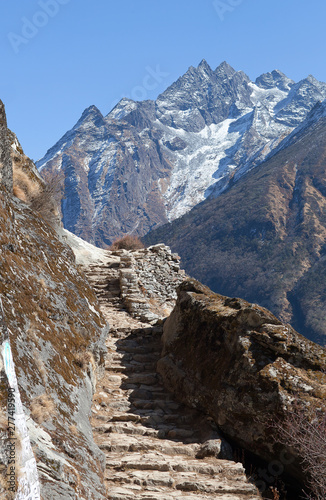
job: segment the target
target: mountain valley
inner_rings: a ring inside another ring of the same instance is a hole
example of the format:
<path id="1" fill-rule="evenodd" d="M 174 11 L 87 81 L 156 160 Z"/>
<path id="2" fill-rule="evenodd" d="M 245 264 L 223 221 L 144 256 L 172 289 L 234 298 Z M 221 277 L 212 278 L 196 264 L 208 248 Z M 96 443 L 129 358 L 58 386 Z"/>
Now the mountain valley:
<path id="1" fill-rule="evenodd" d="M 310 76 L 296 83 L 277 70 L 262 75 L 253 81 L 224 62 L 213 71 L 204 59 L 197 68 L 192 67 L 154 101 L 136 102 L 125 98 L 105 117 L 94 105 L 86 109 L 77 123 L 35 164 L 25 155 L 17 137 L 7 126 L 4 105 L 0 102 L 0 495 L 7 500 L 257 500 L 261 499 L 290 500 L 325 490 L 324 439 L 326 400 L 326 284 L 326 85 Z M 308 431 L 293 427 L 296 417 L 319 433 L 317 448 Z M 291 439 L 280 432 L 290 425 Z"/>
<path id="2" fill-rule="evenodd" d="M 325 342 L 326 321 L 324 311 L 326 296 L 325 283 L 326 205 L 325 190 L 326 166 L 326 105 L 319 105 L 307 119 L 305 125 L 286 139 L 284 147 L 268 160 L 249 172 L 217 198 L 205 201 L 181 218 L 152 232 L 145 237 L 147 244 L 163 241 L 182 256 L 183 265 L 187 272 L 220 293 L 244 298 L 268 308 L 284 321 L 291 323 L 297 330 L 313 340 L 321 343 Z"/>

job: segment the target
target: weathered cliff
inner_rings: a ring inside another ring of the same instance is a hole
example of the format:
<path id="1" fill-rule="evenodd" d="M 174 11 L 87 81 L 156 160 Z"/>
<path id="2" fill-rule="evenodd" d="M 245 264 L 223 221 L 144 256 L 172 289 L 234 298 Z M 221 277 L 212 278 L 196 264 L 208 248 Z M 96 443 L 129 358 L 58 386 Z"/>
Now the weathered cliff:
<path id="1" fill-rule="evenodd" d="M 289 446 L 280 445 L 271 435 L 270 420 L 283 419 L 292 409 L 292 405 L 296 400 L 308 418 L 313 409 L 326 407 L 326 350 L 303 337 L 263 308 L 240 299 L 233 299 L 218 295 L 195 280 L 191 279 L 181 284 L 178 290 L 178 299 L 175 309 L 164 325 L 163 343 L 164 347 L 163 356 L 158 364 L 158 371 L 162 375 L 166 385 L 187 404 L 207 412 L 225 433 L 243 448 L 268 461 L 277 460 L 294 475 L 301 474 L 298 467 L 300 456 L 282 462 L 281 458 L 293 452 Z"/>
<path id="2" fill-rule="evenodd" d="M 0 296 L 3 306 L 1 334 L 1 416 L 0 431 L 2 442 L 0 458 L 0 495 L 11 496 L 5 479 L 9 457 L 6 451 L 6 432 L 10 408 L 10 391 L 13 387 L 13 380 L 17 376 L 17 387 L 14 391 L 16 408 L 12 417 L 16 427 L 15 469 L 16 489 L 21 490 L 20 478 L 27 462 L 21 450 L 25 450 L 25 440 L 30 440 L 36 460 L 41 497 L 45 499 L 105 499 L 103 482 L 104 456 L 94 442 L 89 419 L 96 378 L 103 364 L 108 326 L 99 310 L 96 297 L 83 275 L 78 272 L 72 250 L 59 240 L 53 228 L 36 211 L 12 194 L 12 156 L 17 156 L 16 163 L 22 160 L 21 167 L 27 167 L 22 151 L 14 152 L 10 144 L 10 132 L 5 129 L 4 114 L 1 114 L 0 146 L 2 162 L 0 189 Z M 26 418 L 27 432 L 25 438 L 20 432 L 18 423 Z M 20 398 L 22 402 L 22 413 L 16 415 Z M 13 375 L 11 381 L 8 375 L 11 368 Z"/>
<path id="3" fill-rule="evenodd" d="M 0 183 L 4 186 L 10 191 L 12 190 L 13 184 L 11 153 L 10 143 L 8 135 L 7 123 L 4 105 L 0 99 Z"/>

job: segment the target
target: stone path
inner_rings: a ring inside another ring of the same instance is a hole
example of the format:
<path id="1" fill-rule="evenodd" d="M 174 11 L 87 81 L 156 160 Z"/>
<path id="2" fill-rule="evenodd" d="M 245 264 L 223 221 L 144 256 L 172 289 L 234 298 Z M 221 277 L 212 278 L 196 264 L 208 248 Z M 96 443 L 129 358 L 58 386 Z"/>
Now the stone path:
<path id="1" fill-rule="evenodd" d="M 232 451 L 220 437 L 212 421 L 205 416 L 176 402 L 171 394 L 164 389 L 156 372 L 156 364 L 160 356 L 162 327 L 149 325 L 133 318 L 123 309 L 120 298 L 119 277 L 119 264 L 116 260 L 106 265 L 88 266 L 85 271 L 97 294 L 103 312 L 111 327 L 107 345 L 108 350 L 105 375 L 99 382 L 93 405 L 92 422 L 95 441 L 106 454 L 106 474 L 107 498 L 113 500 L 182 500 L 205 499 L 238 500 L 242 499 L 255 500 L 260 498 L 254 486 L 247 482 L 242 465 L 216 456 L 228 457 Z"/>

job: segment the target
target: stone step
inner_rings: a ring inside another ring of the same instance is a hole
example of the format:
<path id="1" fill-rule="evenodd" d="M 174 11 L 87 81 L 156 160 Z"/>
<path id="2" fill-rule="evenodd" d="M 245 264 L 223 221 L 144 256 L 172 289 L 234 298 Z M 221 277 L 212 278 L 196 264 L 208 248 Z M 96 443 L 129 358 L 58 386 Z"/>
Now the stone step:
<path id="1" fill-rule="evenodd" d="M 130 374 L 130 383 L 134 383 L 133 380 L 137 380 L 138 376 L 148 376 L 148 379 L 151 374 L 155 373 L 157 382 L 159 380 L 159 376 L 153 368 L 156 368 L 157 363 L 156 360 L 150 363 L 142 364 L 128 360 L 123 357 L 117 359 L 112 359 L 108 356 L 107 360 L 105 363 L 105 371 L 120 372 L 126 374 Z"/>
<path id="2" fill-rule="evenodd" d="M 128 372 L 128 366 L 119 364 L 109 363 L 107 364 L 106 362 L 105 366 L 105 370 L 109 372 L 118 373 L 124 373 Z"/>
<path id="3" fill-rule="evenodd" d="M 130 413 L 124 413 L 116 415 L 115 415 L 110 418 L 110 422 L 140 422 L 142 417 L 138 415 Z"/>
<path id="4" fill-rule="evenodd" d="M 182 440 L 194 436 L 195 431 L 189 427 L 187 428 L 180 428 L 173 425 L 167 425 L 159 423 L 154 426 L 150 425 L 147 426 L 140 423 L 135 423 L 131 421 L 110 421 L 97 426 L 93 428 L 97 433 L 108 434 L 113 433 L 117 434 L 138 435 L 143 436 L 143 435 L 174 440 Z"/>
<path id="5" fill-rule="evenodd" d="M 169 469 L 169 463 L 164 463 L 152 462 L 148 464 L 148 468 L 143 468 L 145 464 L 129 461 L 124 469 L 115 471 L 111 469 L 120 468 L 114 462 L 110 462 L 106 477 L 106 485 L 111 483 L 112 487 L 116 483 L 127 485 L 135 491 L 140 491 L 139 487 L 148 490 L 155 489 L 155 487 L 160 487 L 160 493 L 167 493 L 169 488 L 171 493 L 177 491 L 188 493 L 224 495 L 234 495 L 234 498 L 247 498 L 256 494 L 256 489 L 252 484 L 248 483 L 240 482 L 239 478 L 243 476 L 243 468 L 239 468 L 239 477 L 235 476 L 231 478 L 225 477 L 223 469 L 216 467 L 216 473 L 214 467 L 208 465 L 208 475 L 204 467 L 203 472 L 182 471 L 182 465 L 176 462 L 173 467 Z"/>
<path id="6" fill-rule="evenodd" d="M 108 361 L 105 365 L 106 370 L 110 370 L 112 368 L 116 366 L 124 367 L 123 373 L 130 372 L 130 374 L 135 373 L 149 374 L 150 373 L 156 373 L 157 362 L 151 362 L 141 363 L 135 362 L 129 359 L 125 359 L 123 356 L 119 358 L 116 357 L 108 360 Z M 126 362 L 126 365 L 121 363 L 121 361 Z"/>
<path id="7" fill-rule="evenodd" d="M 225 500 L 228 498 L 233 500 L 242 499 L 258 499 L 255 487 L 249 483 L 238 483 L 235 481 L 231 481 L 221 479 L 209 480 L 205 477 L 202 479 L 195 474 L 180 474 L 176 475 L 176 480 L 163 473 L 156 473 L 152 471 L 152 472 L 143 478 L 138 478 L 136 473 L 134 477 L 128 477 L 128 474 L 121 474 L 116 481 L 106 477 L 106 483 L 110 496 L 114 491 L 114 485 L 120 481 L 125 485 L 126 483 L 131 490 L 130 494 L 138 492 L 141 496 L 133 497 L 142 499 L 147 498 L 162 498 L 162 497 L 151 496 L 154 494 L 159 495 L 171 495 L 164 498 L 191 498 L 191 493 L 193 494 L 193 498 L 202 499 L 209 495 L 208 498 L 221 498 Z M 180 494 L 176 495 L 179 490 Z M 161 474 L 164 477 L 160 478 Z"/>
<path id="8" fill-rule="evenodd" d="M 108 422 L 110 423 L 105 423 L 97 427 L 94 427 L 94 431 L 95 431 L 99 434 L 108 434 L 112 433 L 117 434 L 121 434 L 147 436 L 157 437 L 161 434 L 163 437 L 163 432 L 159 430 L 148 427 L 144 427 L 143 425 L 134 425 L 130 422 L 125 422 L 121 423 L 117 422 Z"/>
<path id="9" fill-rule="evenodd" d="M 154 355 L 155 354 L 159 360 L 159 358 L 161 353 L 161 349 L 156 345 L 148 346 L 138 344 L 134 346 L 129 345 L 131 346 L 126 345 L 121 347 L 121 351 L 128 353 L 139 354 L 146 354 L 150 353 Z"/>
<path id="10" fill-rule="evenodd" d="M 220 476 L 226 478 L 231 472 L 234 479 L 238 476 L 242 476 L 243 472 L 243 466 L 239 463 L 232 462 L 230 467 L 228 461 L 213 458 L 200 460 L 190 458 L 184 455 L 179 456 L 167 457 L 160 453 L 156 452 L 143 454 L 135 453 L 126 454 L 121 458 L 116 459 L 108 458 L 106 468 L 112 470 L 113 469 L 126 471 L 130 472 L 130 470 L 153 471 L 168 472 L 175 477 L 175 481 L 179 481 L 181 477 L 183 482 L 192 478 L 197 477 L 201 479 L 203 475 L 210 476 Z"/>
<path id="11" fill-rule="evenodd" d="M 174 411 L 179 407 L 178 403 L 170 402 L 168 400 L 162 399 L 158 400 L 152 399 L 133 399 L 129 402 L 131 402 L 131 406 L 137 409 L 152 410 L 158 409 L 162 409 L 164 411 L 170 410 Z"/>
<path id="12" fill-rule="evenodd" d="M 144 487 L 151 486 L 163 486 L 171 489 L 174 485 L 174 480 L 169 472 L 161 472 L 151 471 L 150 473 L 146 471 L 133 471 L 131 472 L 114 472 L 106 476 L 106 480 L 114 483 L 133 484 L 140 485 Z"/>
<path id="13" fill-rule="evenodd" d="M 146 365 L 148 363 L 153 362 L 153 355 L 151 354 L 134 354 L 133 356 L 133 360 L 138 363 Z"/>
<path id="14" fill-rule="evenodd" d="M 108 496 L 108 500 L 213 500 L 217 499 L 226 500 L 256 500 L 260 497 L 255 496 L 237 495 L 232 494 L 230 495 L 224 493 L 220 494 L 212 493 L 214 494 L 201 493 L 200 496 L 196 493 L 185 493 L 181 491 L 147 491 L 137 492 L 129 488 L 115 487 L 110 484 Z"/>
<path id="15" fill-rule="evenodd" d="M 99 283 L 95 283 L 97 284 L 92 286 L 96 292 L 96 293 L 100 293 L 103 291 L 110 291 L 108 292 L 114 291 L 118 291 L 120 294 L 120 289 L 119 284 L 116 284 L 108 283 L 106 280 Z"/>
<path id="16" fill-rule="evenodd" d="M 99 434 L 99 447 L 106 453 L 110 453 L 107 458 L 109 459 L 114 457 L 115 452 L 120 459 L 121 453 L 131 452 L 140 453 L 143 451 L 156 451 L 168 456 L 183 455 L 187 457 L 195 458 L 196 455 L 200 447 L 198 444 L 186 445 L 180 442 L 175 442 L 167 440 L 158 440 L 148 436 L 139 436 L 135 435 L 131 436 L 124 436 L 123 440 L 121 434 L 110 433 L 109 438 Z"/>
<path id="17" fill-rule="evenodd" d="M 137 384 L 141 384 L 150 386 L 155 385 L 158 381 L 159 380 L 158 375 L 155 371 L 150 373 L 133 373 L 129 375 L 128 379 L 128 383 Z"/>
<path id="18" fill-rule="evenodd" d="M 247 487 L 237 485 L 235 481 L 222 480 L 218 478 L 214 480 L 205 478 L 201 479 L 195 474 L 172 474 L 168 472 L 161 472 L 151 471 L 150 473 L 142 471 L 137 471 L 133 472 L 125 472 L 117 473 L 106 478 L 106 484 L 110 483 L 114 485 L 116 483 L 133 486 L 140 486 L 147 489 L 147 496 L 151 489 L 156 489 L 160 488 L 162 493 L 170 491 L 192 492 L 197 493 L 197 499 L 199 492 L 205 494 L 232 495 L 247 494 L 251 495 L 254 491 L 253 487 Z"/>
<path id="19" fill-rule="evenodd" d="M 167 393 L 162 385 L 158 384 L 153 390 L 150 390 L 148 386 L 146 389 L 138 389 L 132 392 L 133 399 L 159 399 L 157 398 L 163 399 L 167 401 L 175 402 L 173 396 L 169 393 Z"/>
<path id="20" fill-rule="evenodd" d="M 104 306 L 107 302 L 109 303 L 113 300 L 117 301 L 121 301 L 119 295 L 119 291 L 116 291 L 104 289 L 96 292 L 96 295 L 100 303 L 103 303 Z"/>
<path id="21" fill-rule="evenodd" d="M 99 302 L 100 306 L 105 307 L 109 305 L 112 307 L 112 305 L 116 304 L 120 304 L 122 305 L 120 297 L 118 292 L 116 292 L 105 290 L 105 291 L 97 293 L 96 294 L 97 298 Z"/>

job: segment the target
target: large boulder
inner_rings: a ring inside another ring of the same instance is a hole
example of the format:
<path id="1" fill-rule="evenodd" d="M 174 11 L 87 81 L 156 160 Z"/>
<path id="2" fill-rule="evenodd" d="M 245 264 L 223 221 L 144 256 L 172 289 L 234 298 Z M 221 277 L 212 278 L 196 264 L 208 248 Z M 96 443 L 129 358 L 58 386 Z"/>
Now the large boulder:
<path id="1" fill-rule="evenodd" d="M 240 299 L 230 298 L 213 293 L 210 289 L 190 278 L 179 286 L 177 303 L 171 315 L 165 323 L 163 337 L 163 354 L 157 369 L 163 377 L 165 383 L 183 402 L 204 411 L 212 417 L 226 435 L 243 448 L 270 462 L 279 461 L 289 472 L 298 477 L 302 474 L 299 455 L 289 460 L 289 452 L 293 453 L 293 449 L 280 444 L 271 434 L 270 420 L 281 422 L 291 410 L 294 401 L 308 415 L 313 408 L 322 407 L 326 404 L 326 349 L 306 339 L 265 309 Z"/>

